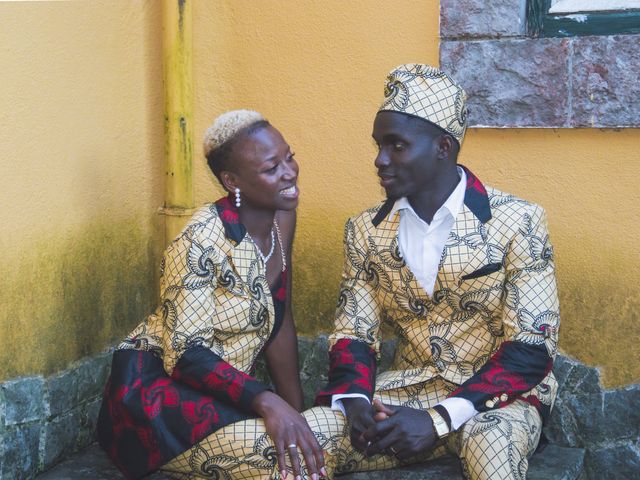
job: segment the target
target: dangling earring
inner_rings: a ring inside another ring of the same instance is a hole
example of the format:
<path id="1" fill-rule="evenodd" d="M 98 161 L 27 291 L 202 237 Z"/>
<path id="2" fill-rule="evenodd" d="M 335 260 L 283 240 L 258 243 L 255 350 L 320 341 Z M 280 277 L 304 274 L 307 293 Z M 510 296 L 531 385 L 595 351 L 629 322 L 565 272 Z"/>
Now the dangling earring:
<path id="1" fill-rule="evenodd" d="M 235 205 L 238 209 L 241 205 L 241 200 L 240 193 L 240 189 L 236 187 L 235 190 Z"/>

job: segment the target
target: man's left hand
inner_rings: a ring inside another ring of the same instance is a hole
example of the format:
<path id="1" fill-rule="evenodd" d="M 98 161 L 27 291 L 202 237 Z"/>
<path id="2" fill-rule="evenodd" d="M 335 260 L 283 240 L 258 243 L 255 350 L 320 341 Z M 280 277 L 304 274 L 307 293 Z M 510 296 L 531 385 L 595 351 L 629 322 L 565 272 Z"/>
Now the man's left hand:
<path id="1" fill-rule="evenodd" d="M 363 435 L 370 444 L 366 449 L 366 455 L 371 456 L 381 453 L 393 455 L 402 460 L 431 450 L 435 444 L 438 438 L 431 418 L 427 412 L 407 407 L 400 407 L 385 405 L 374 399 L 374 409 L 378 412 L 374 418 L 377 420 L 376 424 L 367 429 Z"/>

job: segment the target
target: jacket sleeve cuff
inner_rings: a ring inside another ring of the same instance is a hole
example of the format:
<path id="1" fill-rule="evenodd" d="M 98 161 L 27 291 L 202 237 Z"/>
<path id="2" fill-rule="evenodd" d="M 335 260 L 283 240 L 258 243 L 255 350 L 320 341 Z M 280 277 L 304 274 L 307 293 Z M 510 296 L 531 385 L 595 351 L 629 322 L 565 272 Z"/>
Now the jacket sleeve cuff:
<path id="1" fill-rule="evenodd" d="M 330 406 L 333 395 L 344 394 L 360 394 L 365 397 L 371 402 L 375 385 L 376 359 L 374 350 L 366 343 L 358 340 L 348 339 L 340 339 L 332 348 L 329 354 L 330 365 L 327 386 L 316 395 L 315 405 Z"/>
<path id="2" fill-rule="evenodd" d="M 549 372 L 553 365 L 553 359 L 549 356 L 545 347 L 538 345 L 530 345 L 514 341 L 508 341 L 503 343 L 499 349 L 481 369 L 453 392 L 449 398 L 462 398 L 471 402 L 476 410 L 480 412 L 502 407 L 511 403 L 521 394 L 531 390 L 539 384 Z"/>
<path id="3" fill-rule="evenodd" d="M 249 375 L 237 369 L 207 348 L 202 346 L 194 346 L 185 351 L 176 364 L 172 374 L 173 378 L 186 384 L 197 390 L 207 393 L 220 400 L 236 406 L 245 411 L 255 413 L 250 406 L 257 395 L 269 389 L 266 385 Z"/>

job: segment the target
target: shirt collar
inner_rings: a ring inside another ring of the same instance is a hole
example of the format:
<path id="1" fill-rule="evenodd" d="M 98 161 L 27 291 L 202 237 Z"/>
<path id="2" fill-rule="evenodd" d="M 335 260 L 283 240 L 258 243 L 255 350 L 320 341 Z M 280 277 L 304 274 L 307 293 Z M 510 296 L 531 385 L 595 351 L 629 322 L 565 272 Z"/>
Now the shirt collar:
<path id="1" fill-rule="evenodd" d="M 457 169 L 460 179 L 454 190 L 449 196 L 444 203 L 438 210 L 446 209 L 455 220 L 464 203 L 467 177 L 465 170 L 461 167 L 457 165 Z M 396 200 L 388 216 L 392 216 L 397 212 L 401 210 L 406 209 L 417 216 L 417 215 L 406 197 L 399 198 L 401 199 Z"/>

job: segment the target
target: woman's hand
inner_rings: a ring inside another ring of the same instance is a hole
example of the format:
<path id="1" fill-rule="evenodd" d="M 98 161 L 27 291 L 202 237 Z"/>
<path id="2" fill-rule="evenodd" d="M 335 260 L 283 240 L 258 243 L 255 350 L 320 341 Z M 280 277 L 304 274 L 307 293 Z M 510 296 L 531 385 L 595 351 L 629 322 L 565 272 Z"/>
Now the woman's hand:
<path id="1" fill-rule="evenodd" d="M 253 409 L 262 417 L 268 434 L 271 438 L 276 448 L 279 470 L 283 478 L 287 477 L 286 459 L 285 452 L 289 455 L 294 477 L 299 480 L 301 473 L 300 453 L 303 457 L 309 473 L 314 480 L 318 479 L 320 475 L 326 476 L 323 453 L 313 433 L 307 423 L 305 418 L 280 397 L 272 392 L 266 391 L 257 395 L 252 404 Z"/>

